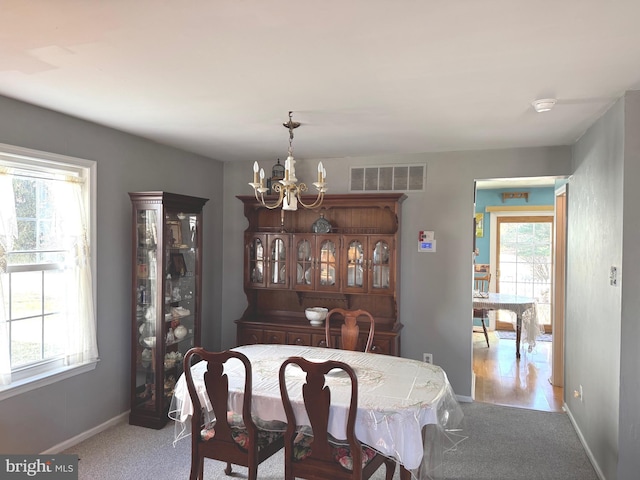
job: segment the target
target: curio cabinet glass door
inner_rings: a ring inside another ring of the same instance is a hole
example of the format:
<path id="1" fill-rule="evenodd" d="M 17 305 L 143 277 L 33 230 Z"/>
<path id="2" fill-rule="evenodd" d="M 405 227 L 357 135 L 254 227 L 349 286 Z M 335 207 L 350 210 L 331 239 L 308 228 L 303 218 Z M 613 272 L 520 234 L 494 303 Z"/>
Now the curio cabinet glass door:
<path id="1" fill-rule="evenodd" d="M 183 356 L 189 348 L 200 345 L 202 265 L 202 210 L 207 199 L 162 192 L 136 192 L 129 194 L 132 202 L 132 321 L 131 372 L 131 409 L 129 419 L 131 424 L 160 429 L 166 424 L 168 411 L 176 382 L 182 372 Z"/>

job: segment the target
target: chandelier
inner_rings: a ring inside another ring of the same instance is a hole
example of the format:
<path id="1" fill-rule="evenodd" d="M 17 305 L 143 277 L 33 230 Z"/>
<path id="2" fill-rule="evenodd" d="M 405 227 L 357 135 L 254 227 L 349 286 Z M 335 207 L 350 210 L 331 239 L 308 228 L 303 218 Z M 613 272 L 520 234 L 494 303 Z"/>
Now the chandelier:
<path id="1" fill-rule="evenodd" d="M 289 141 L 288 156 L 285 162 L 284 178 L 276 181 L 272 186 L 272 190 L 278 194 L 278 198 L 271 203 L 265 201 L 264 195 L 269 189 L 265 187 L 265 174 L 264 169 L 260 168 L 257 161 L 253 164 L 253 181 L 248 184 L 253 187 L 256 199 L 265 207 L 269 209 L 274 209 L 282 206 L 282 210 L 296 211 L 299 204 L 305 208 L 310 209 L 315 208 L 321 205 L 326 189 L 326 171 L 320 161 L 317 168 L 317 181 L 313 183 L 318 192 L 317 197 L 313 203 L 307 204 L 302 201 L 302 194 L 309 189 L 305 183 L 298 183 L 295 171 L 295 160 L 293 156 L 293 149 L 292 144 L 294 136 L 293 130 L 299 127 L 301 123 L 292 121 L 292 113 L 290 110 L 289 115 L 289 121 L 282 125 L 289 130 Z"/>

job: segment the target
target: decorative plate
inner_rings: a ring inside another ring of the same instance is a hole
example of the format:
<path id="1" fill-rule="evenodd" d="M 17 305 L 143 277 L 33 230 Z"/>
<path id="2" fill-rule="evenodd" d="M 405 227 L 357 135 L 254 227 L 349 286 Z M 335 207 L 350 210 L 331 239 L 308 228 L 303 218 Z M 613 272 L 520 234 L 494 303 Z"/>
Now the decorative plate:
<path id="1" fill-rule="evenodd" d="M 299 284 L 303 282 L 304 276 L 304 271 L 302 265 L 298 264 L 297 267 L 297 283 Z"/>
<path id="2" fill-rule="evenodd" d="M 332 226 L 329 221 L 324 218 L 324 214 L 320 214 L 320 216 L 312 225 L 312 233 L 330 233 Z"/>

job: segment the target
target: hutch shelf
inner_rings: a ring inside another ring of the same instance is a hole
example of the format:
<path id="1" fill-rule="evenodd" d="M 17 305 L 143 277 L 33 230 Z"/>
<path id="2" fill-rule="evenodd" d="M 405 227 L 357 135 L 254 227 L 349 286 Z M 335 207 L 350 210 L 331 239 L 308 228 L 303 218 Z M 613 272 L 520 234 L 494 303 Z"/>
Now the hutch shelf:
<path id="1" fill-rule="evenodd" d="M 250 224 L 244 234 L 244 290 L 249 304 L 241 319 L 236 320 L 238 345 L 265 343 L 325 346 L 325 326 L 311 326 L 304 316 L 304 308 L 318 306 L 329 308 L 362 309 L 369 311 L 375 319 L 375 334 L 372 351 L 377 353 L 400 355 L 400 331 L 402 327 L 398 313 L 400 246 L 400 231 L 401 205 L 406 196 L 402 194 L 356 194 L 326 195 L 321 206 L 314 210 L 300 209 L 294 212 L 264 209 L 253 196 L 237 196 L 244 204 L 244 214 Z M 337 323 L 332 330 L 337 337 L 339 330 L 337 314 L 331 319 Z M 363 326 L 361 342 L 365 341 L 368 330 Z"/>
<path id="2" fill-rule="evenodd" d="M 158 429 L 162 428 L 168 420 L 167 415 L 175 384 L 182 371 L 182 358 L 189 348 L 200 345 L 201 311 L 202 209 L 208 199 L 194 197 L 158 191 L 129 193 L 132 204 L 132 283 L 131 408 L 129 418 L 129 424 Z"/>

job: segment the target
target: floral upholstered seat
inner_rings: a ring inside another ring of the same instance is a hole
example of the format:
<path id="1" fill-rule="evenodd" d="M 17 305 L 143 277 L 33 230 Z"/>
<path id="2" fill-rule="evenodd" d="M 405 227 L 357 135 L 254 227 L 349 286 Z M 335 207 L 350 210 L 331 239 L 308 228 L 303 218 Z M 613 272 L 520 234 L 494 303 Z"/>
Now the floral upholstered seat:
<path id="1" fill-rule="evenodd" d="M 332 447 L 334 460 L 348 470 L 353 470 L 353 459 L 349 445 L 344 444 L 337 440 L 330 438 L 330 443 Z M 293 450 L 294 461 L 298 461 L 303 460 L 309 456 L 312 450 L 313 436 L 301 433 L 299 433 L 294 441 Z M 364 468 L 377 454 L 375 450 L 365 445 L 362 445 L 362 467 Z"/>
<path id="2" fill-rule="evenodd" d="M 257 443 L 258 451 L 282 437 L 286 428 L 286 423 L 278 421 L 267 421 L 257 418 L 253 418 L 254 422 L 258 428 Z M 241 447 L 247 450 L 250 446 L 248 432 L 244 424 L 241 414 L 229 411 L 227 414 L 227 420 L 231 428 L 233 440 Z M 202 427 L 200 433 L 201 439 L 205 441 L 209 440 L 215 436 L 215 420 Z"/>

